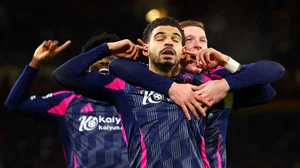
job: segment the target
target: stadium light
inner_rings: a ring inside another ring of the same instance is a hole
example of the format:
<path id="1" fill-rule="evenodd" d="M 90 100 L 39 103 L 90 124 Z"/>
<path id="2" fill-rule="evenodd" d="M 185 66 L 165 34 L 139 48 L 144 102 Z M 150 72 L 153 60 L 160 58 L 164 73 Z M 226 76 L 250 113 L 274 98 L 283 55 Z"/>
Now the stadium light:
<path id="1" fill-rule="evenodd" d="M 148 22 L 152 22 L 154 20 L 158 18 L 165 17 L 167 15 L 165 10 L 163 9 L 150 9 L 152 10 L 148 11 L 145 17 Z"/>

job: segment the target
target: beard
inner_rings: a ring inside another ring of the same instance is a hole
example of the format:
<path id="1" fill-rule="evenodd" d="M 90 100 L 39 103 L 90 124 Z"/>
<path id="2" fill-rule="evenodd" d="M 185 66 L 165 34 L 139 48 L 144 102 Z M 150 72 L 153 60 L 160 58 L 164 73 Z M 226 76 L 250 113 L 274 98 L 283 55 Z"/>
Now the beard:
<path id="1" fill-rule="evenodd" d="M 175 65 L 174 60 L 164 60 L 160 59 L 156 61 L 152 61 L 152 64 L 158 69 L 163 72 L 167 73 L 171 71 L 175 68 L 176 64 Z"/>
<path id="2" fill-rule="evenodd" d="M 164 58 L 162 55 L 163 50 L 165 50 L 165 47 L 164 49 L 159 51 L 158 53 L 158 57 L 154 57 L 155 54 L 150 51 L 149 52 L 149 64 L 151 61 L 151 63 L 155 68 L 156 69 L 163 72 L 167 73 L 174 70 L 175 67 L 178 66 L 179 62 L 176 58 L 178 57 L 177 52 L 172 49 L 174 53 L 175 53 L 174 58 Z"/>

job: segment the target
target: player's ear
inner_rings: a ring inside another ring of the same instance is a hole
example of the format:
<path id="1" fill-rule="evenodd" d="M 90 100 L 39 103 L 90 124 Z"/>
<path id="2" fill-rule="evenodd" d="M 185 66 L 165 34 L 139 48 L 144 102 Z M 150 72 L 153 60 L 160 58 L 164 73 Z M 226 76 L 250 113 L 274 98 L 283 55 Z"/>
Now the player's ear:
<path id="1" fill-rule="evenodd" d="M 144 48 L 143 51 L 143 55 L 145 56 L 149 56 L 148 44 L 144 44 L 143 47 Z"/>
<path id="2" fill-rule="evenodd" d="M 187 47 L 183 46 L 182 51 L 182 55 L 181 59 L 185 59 L 186 58 L 186 54 L 185 53 L 186 48 Z"/>

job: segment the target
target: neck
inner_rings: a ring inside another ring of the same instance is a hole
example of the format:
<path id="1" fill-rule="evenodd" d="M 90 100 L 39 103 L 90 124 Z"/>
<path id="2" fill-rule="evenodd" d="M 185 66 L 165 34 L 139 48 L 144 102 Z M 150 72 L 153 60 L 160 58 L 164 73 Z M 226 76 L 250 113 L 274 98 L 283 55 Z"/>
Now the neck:
<path id="1" fill-rule="evenodd" d="M 153 62 L 149 61 L 149 70 L 157 74 L 167 77 L 173 77 L 179 74 L 180 72 L 180 67 L 178 63 L 175 67 L 174 65 L 172 66 L 161 64 L 154 64 Z"/>

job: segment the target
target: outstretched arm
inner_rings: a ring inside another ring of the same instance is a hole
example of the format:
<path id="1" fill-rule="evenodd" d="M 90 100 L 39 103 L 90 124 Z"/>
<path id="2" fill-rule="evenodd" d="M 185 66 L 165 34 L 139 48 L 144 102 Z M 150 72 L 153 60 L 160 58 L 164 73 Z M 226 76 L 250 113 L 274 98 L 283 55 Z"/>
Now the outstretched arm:
<path id="1" fill-rule="evenodd" d="M 204 84 L 199 86 L 197 93 L 202 95 L 204 97 L 215 104 L 224 98 L 228 92 L 233 91 L 235 96 L 234 97 L 234 102 L 239 102 L 237 106 L 237 104 L 234 106 L 239 108 L 252 106 L 266 103 L 272 100 L 276 94 L 275 90 L 268 84 L 277 80 L 283 76 L 284 72 L 284 68 L 278 63 L 271 61 L 259 61 L 256 63 L 248 64 L 242 66 L 241 70 L 233 74 L 223 68 L 219 68 L 203 72 L 212 78 L 216 78 L 221 80 L 216 80 L 210 81 Z M 248 95 L 246 100 L 244 95 Z"/>
<path id="2" fill-rule="evenodd" d="M 284 74 L 285 70 L 283 66 L 277 62 L 265 60 L 262 60 L 255 63 L 244 65 L 242 69 L 234 74 L 229 76 L 224 76 L 230 87 L 230 91 L 235 91 L 241 89 L 246 88 L 250 86 L 264 84 L 268 84 L 273 82 L 281 78 Z M 218 74 L 218 71 L 216 71 L 215 74 Z"/>

